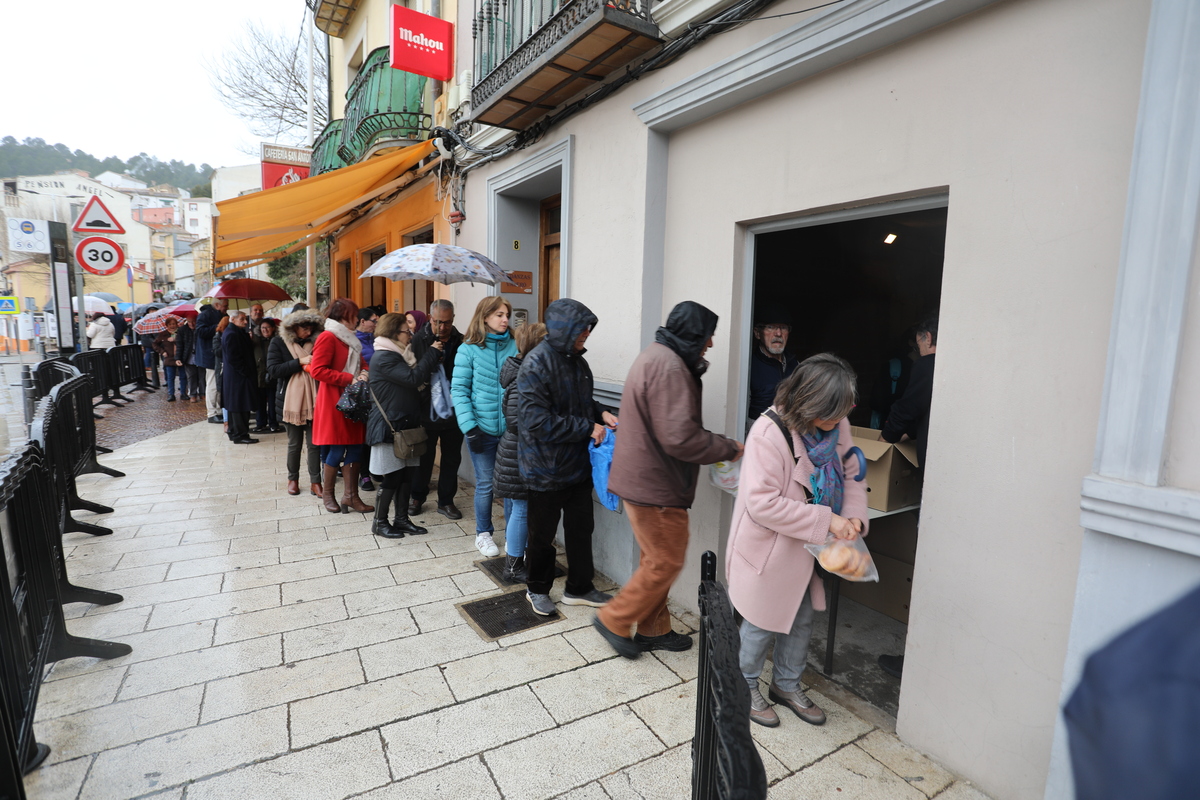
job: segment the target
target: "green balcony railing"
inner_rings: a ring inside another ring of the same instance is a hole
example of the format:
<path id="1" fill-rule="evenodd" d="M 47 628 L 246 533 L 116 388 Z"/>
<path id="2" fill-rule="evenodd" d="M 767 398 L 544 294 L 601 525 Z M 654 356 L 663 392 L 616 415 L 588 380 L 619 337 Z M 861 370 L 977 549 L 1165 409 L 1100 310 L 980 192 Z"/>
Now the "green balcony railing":
<path id="1" fill-rule="evenodd" d="M 340 145 L 344 121 L 343 119 L 332 119 L 326 126 L 314 143 L 310 164 L 310 175 L 314 176 L 335 170 L 347 165 L 346 161 L 339 156 L 338 149 Z"/>
<path id="2" fill-rule="evenodd" d="M 394 69 L 389 65 L 389 48 L 385 46 L 372 51 L 368 56 L 348 92 L 338 154 L 347 164 L 355 163 L 379 142 L 389 140 L 419 141 L 426 138 L 432 126 L 432 115 L 423 112 L 426 78 Z"/>

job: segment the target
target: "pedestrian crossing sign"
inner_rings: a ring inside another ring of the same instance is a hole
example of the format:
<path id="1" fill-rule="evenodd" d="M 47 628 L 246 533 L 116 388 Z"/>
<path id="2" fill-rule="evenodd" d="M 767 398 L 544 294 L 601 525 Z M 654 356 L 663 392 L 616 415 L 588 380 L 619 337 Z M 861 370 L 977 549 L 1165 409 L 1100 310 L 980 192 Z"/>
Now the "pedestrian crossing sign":
<path id="1" fill-rule="evenodd" d="M 0 314 L 16 314 L 20 313 L 18 298 L 14 296 L 0 296 Z"/>

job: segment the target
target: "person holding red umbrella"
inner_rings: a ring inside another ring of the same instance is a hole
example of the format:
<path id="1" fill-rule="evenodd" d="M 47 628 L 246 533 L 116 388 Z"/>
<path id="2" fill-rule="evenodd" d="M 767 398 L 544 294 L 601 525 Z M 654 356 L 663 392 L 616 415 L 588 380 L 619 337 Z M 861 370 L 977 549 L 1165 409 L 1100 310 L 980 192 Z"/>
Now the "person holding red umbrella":
<path id="1" fill-rule="evenodd" d="M 313 443 L 321 447 L 323 467 L 322 498 L 325 509 L 331 513 L 349 512 L 372 513 L 375 507 L 364 504 L 358 495 L 360 468 L 365 456 L 365 425 L 347 419 L 336 407 L 344 388 L 354 381 L 366 379 L 366 370 L 361 357 L 362 346 L 355 333 L 359 308 L 349 298 L 338 298 L 332 302 L 326 312 L 325 329 L 316 340 L 307 369 L 318 385 L 313 421 Z M 344 490 L 340 503 L 334 499 L 336 477 L 339 463 L 342 467 Z"/>

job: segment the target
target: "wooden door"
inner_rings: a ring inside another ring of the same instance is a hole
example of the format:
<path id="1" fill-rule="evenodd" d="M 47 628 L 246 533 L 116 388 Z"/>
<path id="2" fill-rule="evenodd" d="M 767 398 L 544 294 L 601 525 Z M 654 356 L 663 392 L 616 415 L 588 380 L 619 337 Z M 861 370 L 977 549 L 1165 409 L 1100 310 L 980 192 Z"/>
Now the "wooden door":
<path id="1" fill-rule="evenodd" d="M 545 308 L 560 297 L 561 283 L 560 259 L 561 223 L 561 195 L 556 195 L 541 202 L 540 228 L 539 277 L 539 312 L 538 319 L 544 321 Z"/>

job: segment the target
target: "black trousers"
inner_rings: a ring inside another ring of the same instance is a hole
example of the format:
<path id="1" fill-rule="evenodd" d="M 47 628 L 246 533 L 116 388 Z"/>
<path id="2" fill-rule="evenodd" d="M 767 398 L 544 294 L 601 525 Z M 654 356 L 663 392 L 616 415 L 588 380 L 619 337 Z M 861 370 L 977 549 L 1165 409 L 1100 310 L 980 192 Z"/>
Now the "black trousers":
<path id="1" fill-rule="evenodd" d="M 245 437 L 249 438 L 249 420 L 250 416 L 249 412 L 238 412 L 228 411 L 228 437 L 232 441 Z"/>
<path id="2" fill-rule="evenodd" d="M 458 472 L 461 465 L 464 436 L 455 423 L 451 423 L 450 427 L 443 429 L 427 428 L 428 440 L 425 454 L 421 456 L 419 468 L 413 471 L 411 495 L 413 500 L 423 503 L 428 495 L 437 447 L 441 448 L 440 472 L 437 489 L 437 502 L 439 506 L 444 506 L 452 503 L 458 488 Z"/>
<path id="3" fill-rule="evenodd" d="M 573 595 L 585 595 L 593 590 L 594 569 L 592 547 L 594 524 L 591 480 L 567 488 L 546 492 L 531 491 L 528 503 L 528 540 L 525 556 L 529 579 L 527 583 L 528 592 L 536 594 L 548 594 L 553 582 L 556 551 L 554 545 L 560 517 L 563 523 L 564 541 L 568 563 L 566 591 Z"/>

